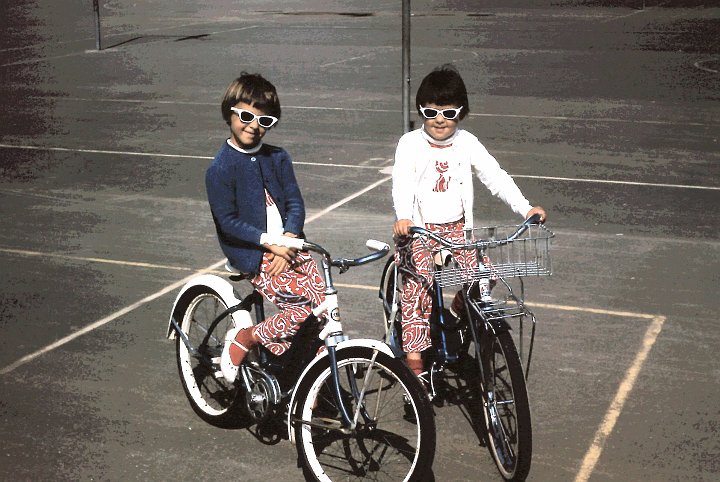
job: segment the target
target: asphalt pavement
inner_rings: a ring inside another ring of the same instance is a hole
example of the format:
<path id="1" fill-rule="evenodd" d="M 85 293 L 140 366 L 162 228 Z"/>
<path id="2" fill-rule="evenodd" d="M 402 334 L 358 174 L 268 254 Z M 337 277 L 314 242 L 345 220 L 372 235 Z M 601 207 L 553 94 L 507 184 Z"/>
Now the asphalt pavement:
<path id="1" fill-rule="evenodd" d="M 342 256 L 360 256 L 368 237 L 391 242 L 392 214 L 388 171 L 402 127 L 401 13 L 398 1 L 213 2 L 108 0 L 100 3 L 102 49 L 97 51 L 92 3 L 83 1 L 20 0 L 0 5 L 0 220 L 0 434 L 0 480 L 301 480 L 294 449 L 286 438 L 267 443 L 246 429 L 224 430 L 206 424 L 192 412 L 179 383 L 173 343 L 164 338 L 171 305 L 184 280 L 222 260 L 204 194 L 204 171 L 228 133 L 218 107 L 226 85 L 243 70 L 262 73 L 278 87 L 284 116 L 265 139 L 290 151 L 308 210 L 307 236 Z M 454 62 L 468 84 L 471 113 L 462 125 L 480 138 L 534 204 L 545 206 L 555 238 L 552 248 L 554 275 L 526 281 L 526 296 L 539 321 L 529 386 L 533 418 L 533 462 L 529 481 L 711 481 L 720 478 L 720 378 L 718 302 L 720 167 L 720 4 L 706 1 L 444 1 L 412 1 L 411 38 L 411 91 L 434 66 Z M 436 407 L 438 445 L 432 474 L 437 481 L 501 480 L 485 447 L 481 447 L 457 406 Z M 378 338 L 382 314 L 376 291 L 382 262 L 338 276 L 345 326 L 351 336 Z M 509 224 L 519 220 L 476 182 L 476 224 Z"/>

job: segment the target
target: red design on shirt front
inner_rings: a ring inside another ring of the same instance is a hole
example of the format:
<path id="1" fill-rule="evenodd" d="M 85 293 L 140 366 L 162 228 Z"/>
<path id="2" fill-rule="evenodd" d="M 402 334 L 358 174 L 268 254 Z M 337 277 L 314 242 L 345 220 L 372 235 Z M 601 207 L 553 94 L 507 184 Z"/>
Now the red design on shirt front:
<path id="1" fill-rule="evenodd" d="M 446 192 L 448 188 L 448 184 L 451 178 L 445 178 L 444 173 L 449 169 L 449 165 L 447 161 L 436 161 L 435 167 L 437 172 L 439 173 L 439 177 L 437 181 L 433 190 L 435 192 Z"/>

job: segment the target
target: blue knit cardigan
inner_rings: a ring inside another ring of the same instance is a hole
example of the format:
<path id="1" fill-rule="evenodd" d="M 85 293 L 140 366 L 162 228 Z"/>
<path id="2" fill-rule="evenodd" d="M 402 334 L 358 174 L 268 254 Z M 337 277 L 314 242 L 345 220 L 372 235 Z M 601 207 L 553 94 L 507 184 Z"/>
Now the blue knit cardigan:
<path id="1" fill-rule="evenodd" d="M 264 189 L 270 193 L 280 213 L 285 231 L 301 236 L 305 219 L 305 207 L 293 169 L 290 156 L 284 149 L 266 144 L 262 145 L 259 151 L 253 154 L 248 154 L 237 151 L 224 142 L 206 173 L 206 190 L 221 249 L 232 266 L 245 273 L 258 273 L 265 249 L 260 244 L 260 236 L 267 230 L 267 212 Z"/>

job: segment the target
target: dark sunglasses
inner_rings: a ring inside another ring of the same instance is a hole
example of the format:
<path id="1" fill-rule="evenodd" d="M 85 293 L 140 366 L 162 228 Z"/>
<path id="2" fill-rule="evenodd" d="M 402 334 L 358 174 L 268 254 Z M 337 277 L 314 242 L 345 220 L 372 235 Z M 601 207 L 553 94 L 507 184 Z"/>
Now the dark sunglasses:
<path id="1" fill-rule="evenodd" d="M 427 107 L 418 107 L 422 115 L 427 119 L 435 119 L 440 113 L 447 120 L 452 120 L 456 119 L 459 115 L 463 107 L 455 108 L 439 109 Z"/>
<path id="2" fill-rule="evenodd" d="M 248 124 L 252 123 L 256 118 L 259 125 L 264 128 L 269 128 L 273 126 L 279 119 L 273 116 L 265 115 L 257 115 L 249 111 L 242 109 L 231 107 L 230 109 L 237 114 L 239 118 L 243 123 Z"/>

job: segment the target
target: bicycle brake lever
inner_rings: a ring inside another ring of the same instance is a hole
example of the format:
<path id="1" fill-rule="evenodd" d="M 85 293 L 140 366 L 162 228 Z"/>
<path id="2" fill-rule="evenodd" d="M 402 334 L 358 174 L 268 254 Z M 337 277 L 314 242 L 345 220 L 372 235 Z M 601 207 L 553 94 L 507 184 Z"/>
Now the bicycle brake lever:
<path id="1" fill-rule="evenodd" d="M 341 258 L 339 259 L 333 259 L 331 262 L 331 266 L 337 267 L 339 269 L 339 273 L 342 274 L 348 271 L 350 267 L 348 263 L 349 260 L 345 258 Z"/>

